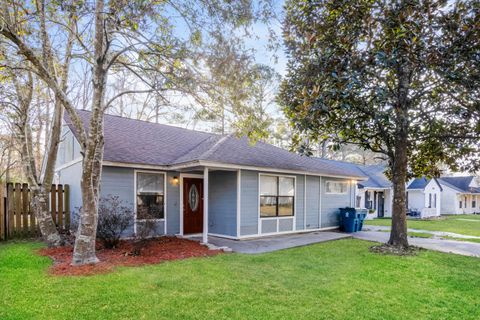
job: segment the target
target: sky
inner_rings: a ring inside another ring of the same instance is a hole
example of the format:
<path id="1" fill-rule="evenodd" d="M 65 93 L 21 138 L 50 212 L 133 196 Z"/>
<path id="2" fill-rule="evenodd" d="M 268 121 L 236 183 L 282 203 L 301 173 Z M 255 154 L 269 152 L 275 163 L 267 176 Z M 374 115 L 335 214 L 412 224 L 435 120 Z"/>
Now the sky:
<path id="1" fill-rule="evenodd" d="M 282 30 L 281 22 L 282 18 L 284 0 L 272 0 L 274 4 L 274 9 L 278 16 L 278 21 L 270 22 L 270 27 L 275 34 L 279 42 L 279 48 L 272 52 L 268 47 L 270 34 L 267 25 L 260 23 L 253 24 L 250 30 L 252 37 L 244 37 L 244 44 L 247 49 L 252 49 L 254 53 L 255 62 L 269 66 L 279 73 L 283 77 L 286 73 L 287 59 L 281 42 L 282 40 L 281 34 Z M 210 131 L 215 124 L 199 121 L 187 121 L 187 123 L 177 123 L 168 122 L 168 124 L 180 126 L 203 131 Z M 182 18 L 179 18 L 174 24 L 174 31 L 175 35 L 181 37 L 189 32 Z M 268 109 L 274 118 L 284 117 L 277 108 L 273 107 Z M 177 13 L 172 12 L 171 19 L 176 20 Z"/>

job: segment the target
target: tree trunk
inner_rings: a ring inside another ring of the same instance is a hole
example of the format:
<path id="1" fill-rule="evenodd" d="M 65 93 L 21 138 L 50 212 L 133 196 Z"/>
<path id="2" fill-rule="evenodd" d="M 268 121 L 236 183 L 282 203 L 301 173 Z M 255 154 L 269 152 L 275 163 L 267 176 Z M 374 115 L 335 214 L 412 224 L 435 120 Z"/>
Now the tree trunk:
<path id="1" fill-rule="evenodd" d="M 93 73 L 93 88 L 92 111 L 88 135 L 88 139 L 84 150 L 83 167 L 81 184 L 82 196 L 82 207 L 78 229 L 76 236 L 72 262 L 73 265 L 80 265 L 96 263 L 99 261 L 96 255 L 96 251 L 95 247 L 98 216 L 99 188 L 102 170 L 102 166 L 104 143 L 103 136 L 104 106 L 105 90 L 107 79 L 107 74 L 105 56 L 105 48 L 108 47 L 105 42 L 104 0 L 97 0 L 95 11 L 95 37 L 94 41 L 95 63 Z"/>
<path id="2" fill-rule="evenodd" d="M 49 195 L 49 190 L 43 186 L 38 187 L 31 187 L 31 202 L 32 210 L 37 220 L 43 239 L 49 247 L 55 247 L 62 246 L 64 242 L 57 229 L 52 219 L 49 209 L 48 201 Z"/>
<path id="3" fill-rule="evenodd" d="M 406 248 L 409 246 L 408 241 L 407 233 L 406 210 L 406 187 L 407 165 L 406 143 L 405 147 L 397 152 L 394 160 L 393 169 L 393 190 L 392 221 L 390 237 L 388 244 L 398 247 Z"/>
<path id="4" fill-rule="evenodd" d="M 73 265 L 79 265 L 90 264 L 100 262 L 96 256 L 95 244 L 96 242 L 97 216 L 98 212 L 98 200 L 91 184 L 91 180 L 88 176 L 92 174 L 84 172 L 82 176 L 81 188 L 82 196 L 82 202 L 83 206 L 80 213 L 80 219 L 78 229 L 76 236 L 72 262 Z"/>
<path id="5" fill-rule="evenodd" d="M 390 158 L 392 165 L 392 172 L 393 194 L 392 223 L 390 237 L 388 244 L 401 248 L 408 248 L 407 224 L 406 215 L 406 186 L 408 163 L 408 156 L 407 152 L 408 144 L 408 136 L 409 120 L 408 116 L 409 104 L 409 100 L 408 96 L 411 78 L 411 73 L 406 54 L 401 54 L 402 60 L 397 67 L 398 86 L 397 87 L 397 100 L 395 106 L 395 121 L 396 131 L 394 143 L 394 150 L 393 154 Z"/>

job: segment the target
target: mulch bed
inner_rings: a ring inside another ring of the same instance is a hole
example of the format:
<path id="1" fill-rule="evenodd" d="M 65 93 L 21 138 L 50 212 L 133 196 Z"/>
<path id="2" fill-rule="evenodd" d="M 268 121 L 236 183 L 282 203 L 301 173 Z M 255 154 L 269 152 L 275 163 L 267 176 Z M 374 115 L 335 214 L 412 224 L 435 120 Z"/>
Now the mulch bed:
<path id="1" fill-rule="evenodd" d="M 369 248 L 369 251 L 374 253 L 386 255 L 408 256 L 416 256 L 419 251 L 423 250 L 422 248 L 413 246 L 409 246 L 408 248 L 400 248 L 386 244 L 381 244 L 383 245 L 376 245 Z"/>
<path id="2" fill-rule="evenodd" d="M 44 248 L 39 250 L 40 255 L 51 257 L 54 262 L 49 271 L 51 274 L 59 276 L 79 276 L 110 273 L 116 266 L 138 266 L 156 264 L 166 261 L 196 257 L 214 256 L 223 252 L 222 250 L 211 250 L 207 247 L 195 241 L 173 237 L 162 237 L 148 240 L 142 245 L 140 255 L 133 255 L 134 247 L 134 242 L 130 240 L 121 241 L 117 247 L 113 249 L 107 249 L 97 242 L 97 256 L 100 262 L 96 264 L 81 266 L 72 266 L 71 262 L 73 250 L 73 246 L 67 246 L 55 248 Z"/>

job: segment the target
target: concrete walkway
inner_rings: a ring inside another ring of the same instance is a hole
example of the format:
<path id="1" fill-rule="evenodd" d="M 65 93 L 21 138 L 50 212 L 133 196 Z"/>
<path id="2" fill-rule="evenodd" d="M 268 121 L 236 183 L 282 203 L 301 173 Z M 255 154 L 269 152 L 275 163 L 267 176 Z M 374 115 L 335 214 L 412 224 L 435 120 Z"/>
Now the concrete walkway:
<path id="1" fill-rule="evenodd" d="M 337 232 L 323 231 L 317 231 L 317 232 L 282 235 L 243 240 L 234 240 L 216 237 L 209 237 L 209 243 L 219 247 L 226 247 L 230 248 L 235 252 L 250 254 L 258 254 L 307 245 L 317 243 L 340 239 L 347 238 L 351 238 L 351 235 Z"/>
<path id="2" fill-rule="evenodd" d="M 452 253 L 467 256 L 480 257 L 480 243 L 473 243 L 451 240 L 446 240 L 431 238 L 425 238 L 409 237 L 409 244 L 427 249 L 448 253 Z M 377 231 L 362 231 L 351 234 L 353 237 L 358 239 L 385 243 L 388 241 L 389 235 L 387 232 Z"/>
<path id="3" fill-rule="evenodd" d="M 439 231 L 434 231 L 419 229 L 412 229 L 408 228 L 408 232 L 425 233 L 431 234 L 438 237 L 449 237 L 465 239 L 480 239 L 480 237 L 478 236 L 473 236 L 460 234 L 456 233 Z M 391 228 L 387 226 L 364 225 L 363 230 L 368 231 L 390 231 Z"/>

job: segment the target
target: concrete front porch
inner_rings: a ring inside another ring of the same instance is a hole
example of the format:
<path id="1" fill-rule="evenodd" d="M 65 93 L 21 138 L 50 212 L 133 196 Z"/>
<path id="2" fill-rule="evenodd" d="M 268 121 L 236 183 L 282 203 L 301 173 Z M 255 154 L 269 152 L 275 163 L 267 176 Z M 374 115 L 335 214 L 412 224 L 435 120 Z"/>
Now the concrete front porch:
<path id="1" fill-rule="evenodd" d="M 343 233 L 330 231 L 316 231 L 315 232 L 279 235 L 274 236 L 242 240 L 235 240 L 209 236 L 208 239 L 209 244 L 219 247 L 226 247 L 230 248 L 235 252 L 249 254 L 257 254 L 271 252 L 296 247 L 304 246 L 312 244 L 347 238 L 351 238 L 351 235 Z M 200 237 L 192 239 L 200 240 Z"/>

